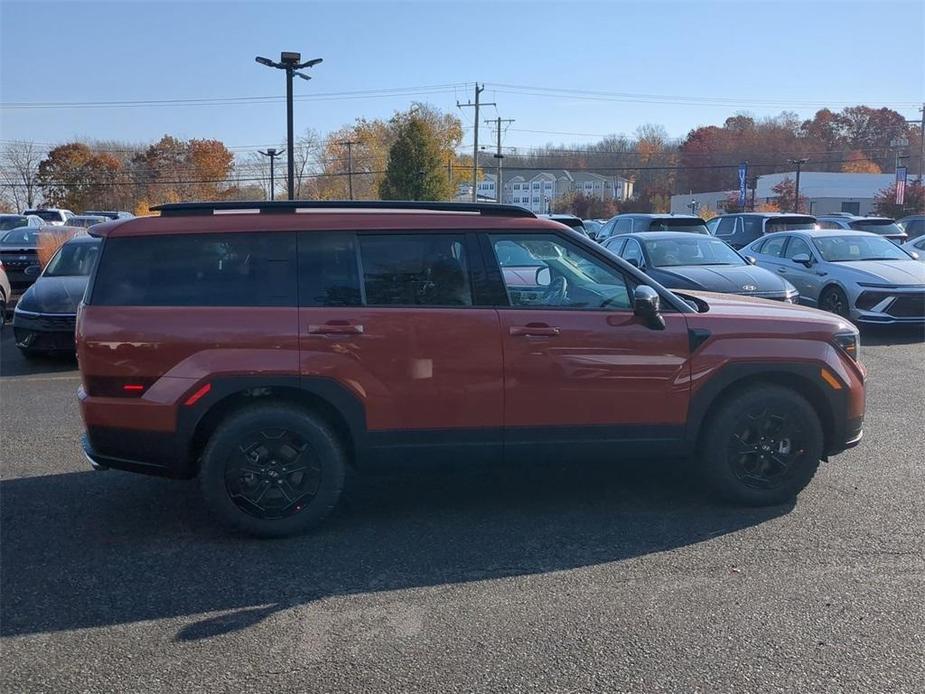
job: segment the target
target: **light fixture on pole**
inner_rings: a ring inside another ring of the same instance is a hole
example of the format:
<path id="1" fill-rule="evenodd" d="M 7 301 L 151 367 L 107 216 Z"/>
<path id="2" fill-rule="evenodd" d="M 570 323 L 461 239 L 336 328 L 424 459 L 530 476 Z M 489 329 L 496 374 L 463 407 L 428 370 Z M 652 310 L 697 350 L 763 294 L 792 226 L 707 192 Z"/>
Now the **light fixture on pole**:
<path id="1" fill-rule="evenodd" d="M 266 151 L 258 150 L 259 154 L 269 157 L 270 161 L 270 201 L 275 200 L 275 179 L 274 162 L 276 157 L 281 156 L 282 152 L 277 150 L 274 148 L 268 148 Z"/>
<path id="2" fill-rule="evenodd" d="M 291 201 L 294 197 L 294 148 L 293 125 L 293 90 L 292 85 L 293 75 L 309 81 L 311 76 L 297 71 L 305 68 L 309 68 L 322 62 L 323 58 L 318 58 L 307 61 L 301 62 L 301 54 L 297 52 L 282 52 L 279 63 L 258 55 L 255 59 L 257 63 L 266 66 L 286 71 L 287 90 L 287 171 L 288 197 Z"/>

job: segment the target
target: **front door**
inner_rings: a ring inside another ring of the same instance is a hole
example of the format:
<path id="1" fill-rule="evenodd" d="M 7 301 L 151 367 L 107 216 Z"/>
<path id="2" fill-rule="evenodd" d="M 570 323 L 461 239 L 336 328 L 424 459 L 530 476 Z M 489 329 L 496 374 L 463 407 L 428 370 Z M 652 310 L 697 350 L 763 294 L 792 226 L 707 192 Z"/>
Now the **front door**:
<path id="1" fill-rule="evenodd" d="M 795 286 L 803 300 L 808 303 L 815 303 L 818 297 L 826 275 L 818 270 L 818 260 L 807 242 L 798 236 L 790 236 L 783 254 L 783 258 L 778 267 L 779 273 Z M 813 262 L 809 267 L 793 261 L 794 256 L 807 255 Z"/>
<path id="2" fill-rule="evenodd" d="M 543 287 L 525 287 L 509 273 L 502 273 L 509 305 L 499 308 L 504 357 L 505 391 L 504 411 L 506 452 L 533 457 L 564 457 L 578 452 L 601 453 L 609 457 L 675 450 L 684 434 L 690 389 L 688 332 L 684 314 L 665 310 L 665 330 L 653 330 L 634 315 L 631 306 L 632 284 L 620 269 L 601 256 L 555 233 L 490 233 L 484 246 L 488 261 L 514 243 L 549 271 L 535 273 Z"/>

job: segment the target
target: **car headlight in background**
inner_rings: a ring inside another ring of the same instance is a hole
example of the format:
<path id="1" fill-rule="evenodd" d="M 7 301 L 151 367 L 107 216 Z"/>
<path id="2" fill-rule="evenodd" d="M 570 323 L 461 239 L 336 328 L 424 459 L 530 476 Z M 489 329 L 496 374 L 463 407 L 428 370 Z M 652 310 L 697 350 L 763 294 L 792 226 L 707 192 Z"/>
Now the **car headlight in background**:
<path id="1" fill-rule="evenodd" d="M 784 299 L 785 302 L 793 304 L 799 304 L 799 292 L 795 289 L 791 291 L 788 291 Z"/>
<path id="2" fill-rule="evenodd" d="M 860 345 L 859 332 L 855 329 L 854 331 L 838 333 L 834 335 L 833 340 L 837 347 L 838 347 L 855 361 L 859 361 L 860 353 Z"/>

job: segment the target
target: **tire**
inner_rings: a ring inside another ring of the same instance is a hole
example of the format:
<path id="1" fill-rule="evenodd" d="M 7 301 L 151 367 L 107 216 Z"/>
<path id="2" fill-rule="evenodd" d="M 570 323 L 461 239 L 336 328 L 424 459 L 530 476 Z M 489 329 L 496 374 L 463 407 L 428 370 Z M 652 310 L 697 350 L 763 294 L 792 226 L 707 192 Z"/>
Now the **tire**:
<path id="1" fill-rule="evenodd" d="M 848 299 L 844 292 L 837 286 L 831 285 L 823 290 L 819 299 L 819 308 L 845 318 L 849 318 L 850 310 Z"/>
<path id="2" fill-rule="evenodd" d="M 332 510 L 340 498 L 345 479 L 346 457 L 340 441 L 324 421 L 305 409 L 285 404 L 265 404 L 250 407 L 232 414 L 215 429 L 204 450 L 199 475 L 200 488 L 207 506 L 226 527 L 262 538 L 283 537 L 304 532 L 318 525 Z"/>
<path id="3" fill-rule="evenodd" d="M 807 400 L 791 389 L 773 385 L 756 385 L 735 395 L 721 404 L 718 410 L 707 421 L 699 452 L 701 469 L 707 483 L 718 496 L 732 503 L 750 506 L 778 505 L 790 501 L 808 484 L 815 474 L 824 450 L 824 435 L 818 415 Z"/>
<path id="4" fill-rule="evenodd" d="M 24 358 L 31 361 L 35 361 L 45 359 L 49 356 L 46 352 L 39 351 L 29 348 L 18 347 L 21 354 Z"/>

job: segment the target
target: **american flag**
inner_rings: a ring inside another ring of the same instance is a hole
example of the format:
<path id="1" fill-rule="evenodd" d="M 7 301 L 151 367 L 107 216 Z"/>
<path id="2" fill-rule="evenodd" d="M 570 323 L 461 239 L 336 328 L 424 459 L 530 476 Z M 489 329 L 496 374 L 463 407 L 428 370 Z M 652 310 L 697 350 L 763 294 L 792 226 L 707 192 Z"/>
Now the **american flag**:
<path id="1" fill-rule="evenodd" d="M 903 205 L 906 185 L 907 173 L 907 167 L 896 167 L 896 194 L 895 203 L 898 205 Z"/>

